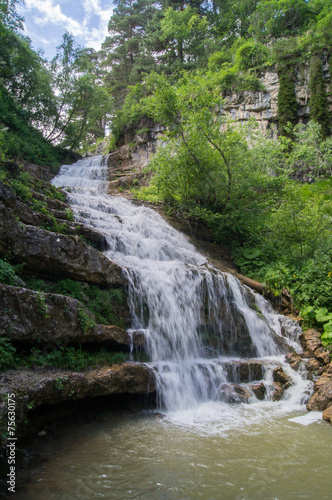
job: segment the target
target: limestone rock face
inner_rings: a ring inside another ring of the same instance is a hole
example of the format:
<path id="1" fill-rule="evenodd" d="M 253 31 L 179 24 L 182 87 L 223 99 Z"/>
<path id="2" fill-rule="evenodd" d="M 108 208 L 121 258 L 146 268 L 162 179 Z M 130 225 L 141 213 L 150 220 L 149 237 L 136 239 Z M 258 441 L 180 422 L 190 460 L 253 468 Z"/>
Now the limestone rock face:
<path id="1" fill-rule="evenodd" d="M 92 317 L 91 313 L 78 300 L 62 295 L 36 292 L 20 287 L 5 285 L 0 285 L 0 315 L 2 320 L 1 333 L 12 341 L 30 343 L 38 340 L 44 343 L 65 344 L 72 342 L 80 342 L 84 343 L 93 342 L 108 342 L 128 346 L 132 343 L 136 345 L 142 345 L 145 340 L 141 333 L 130 336 L 127 331 L 117 326 L 103 325 L 96 325 L 85 333 L 82 328 L 80 314 L 83 309 L 85 314 Z"/>
<path id="2" fill-rule="evenodd" d="M 258 122 L 259 128 L 263 131 L 270 129 L 276 136 L 277 128 L 277 118 L 278 108 L 277 104 L 279 87 L 279 78 L 276 71 L 267 71 L 261 75 L 260 80 L 265 89 L 259 92 L 245 91 L 233 94 L 225 97 L 224 112 L 234 120 L 239 122 L 243 122 L 253 118 Z M 298 111 L 299 121 L 310 116 L 310 107 L 308 106 L 309 92 L 308 80 L 309 76 L 307 70 L 303 69 L 297 76 L 295 83 L 295 89 L 298 105 Z"/>
<path id="3" fill-rule="evenodd" d="M 33 402 L 33 409 L 45 404 L 51 404 L 82 399 L 86 397 L 92 397 L 126 393 L 146 394 L 155 392 L 155 378 L 153 372 L 145 365 L 133 363 L 126 363 L 119 365 L 115 365 L 99 369 L 80 372 L 74 372 L 57 369 L 40 369 L 10 370 L 0 375 L 0 400 L 5 400 L 6 395 L 14 393 L 20 396 L 16 396 L 16 424 L 19 428 L 29 410 L 28 404 Z M 0 420 L 6 415 L 6 404 L 0 404 Z"/>

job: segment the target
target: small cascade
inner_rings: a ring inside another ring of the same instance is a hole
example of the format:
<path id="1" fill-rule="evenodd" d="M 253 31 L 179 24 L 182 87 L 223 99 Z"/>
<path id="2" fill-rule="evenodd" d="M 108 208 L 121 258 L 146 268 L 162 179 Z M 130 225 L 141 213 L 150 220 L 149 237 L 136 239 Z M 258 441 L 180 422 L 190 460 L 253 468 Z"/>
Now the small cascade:
<path id="1" fill-rule="evenodd" d="M 296 323 L 276 313 L 265 299 L 244 286 L 233 276 L 213 268 L 207 259 L 199 253 L 189 241 L 153 210 L 133 203 L 120 197 L 107 196 L 107 157 L 96 157 L 81 160 L 74 165 L 62 167 L 60 173 L 54 180 L 55 185 L 68 188 L 68 196 L 77 222 L 91 225 L 105 235 L 108 245 L 105 255 L 122 267 L 128 283 L 129 306 L 133 320 L 132 330 L 144 332 L 149 363 L 157 375 L 159 404 L 167 411 L 194 411 L 210 402 L 224 404 L 224 388 L 233 383 L 240 384 L 249 391 L 250 396 L 245 403 L 257 404 L 258 400 L 250 387 L 250 383 L 263 383 L 266 388 L 265 401 L 269 401 L 273 392 L 272 370 L 281 365 L 293 383 L 282 398 L 293 408 L 303 405 L 310 390 L 310 383 L 289 367 L 285 362 L 285 354 L 291 350 L 300 351 L 297 339 L 299 328 Z M 261 368 L 245 377 L 235 376 L 239 366 L 250 366 L 254 359 Z"/>

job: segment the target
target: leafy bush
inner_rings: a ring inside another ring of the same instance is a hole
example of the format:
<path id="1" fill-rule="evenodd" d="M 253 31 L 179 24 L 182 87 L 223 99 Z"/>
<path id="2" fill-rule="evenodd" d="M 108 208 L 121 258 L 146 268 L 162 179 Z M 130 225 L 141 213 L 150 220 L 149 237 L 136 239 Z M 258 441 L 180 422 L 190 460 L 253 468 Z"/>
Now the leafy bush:
<path id="1" fill-rule="evenodd" d="M 8 369 L 13 368 L 16 366 L 16 361 L 15 357 L 16 349 L 6 337 L 2 337 L 0 333 L 0 371 L 3 371 Z"/>
<path id="2" fill-rule="evenodd" d="M 53 366 L 58 368 L 67 369 L 74 371 L 80 371 L 86 369 L 95 368 L 102 366 L 122 363 L 126 361 L 126 355 L 123 353 L 108 351 L 104 348 L 96 352 L 90 352 L 84 351 L 80 348 L 68 347 L 60 347 L 53 350 L 47 354 L 43 354 L 40 349 L 35 348 L 26 356 L 19 359 L 17 363 L 21 366 Z"/>
<path id="3" fill-rule="evenodd" d="M 16 272 L 15 271 L 15 267 L 13 266 L 8 262 L 6 260 L 0 259 L 0 283 L 11 285 L 15 283 Z"/>

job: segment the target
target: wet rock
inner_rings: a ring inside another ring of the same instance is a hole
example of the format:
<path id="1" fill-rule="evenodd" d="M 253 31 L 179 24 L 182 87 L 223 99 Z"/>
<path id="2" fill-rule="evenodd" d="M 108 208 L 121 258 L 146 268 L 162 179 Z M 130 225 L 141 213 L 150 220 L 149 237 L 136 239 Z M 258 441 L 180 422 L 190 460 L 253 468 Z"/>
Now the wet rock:
<path id="1" fill-rule="evenodd" d="M 330 363 L 327 368 L 319 379 L 315 382 L 314 387 L 314 392 L 307 404 L 307 409 L 313 411 L 322 411 L 329 407 L 332 403 L 332 363 Z"/>
<path id="2" fill-rule="evenodd" d="M 265 370 L 264 366 L 264 362 L 258 361 L 245 360 L 243 361 L 235 361 L 223 363 L 223 366 L 227 373 L 229 377 L 233 380 L 237 382 L 249 382 L 262 379 L 264 375 Z"/>
<path id="3" fill-rule="evenodd" d="M 224 384 L 218 391 L 217 399 L 229 403 L 248 403 L 249 399 L 251 396 L 250 391 L 246 388 L 240 385 L 236 384 Z"/>
<path id="4" fill-rule="evenodd" d="M 256 384 L 250 385 L 250 389 L 259 401 L 260 400 L 264 400 L 264 399 L 266 392 L 266 388 L 263 382 L 259 383 L 261 384 Z"/>
<path id="5" fill-rule="evenodd" d="M 302 333 L 299 338 L 300 341 L 304 351 L 304 357 L 314 357 L 314 353 L 316 349 L 322 346 L 321 338 L 321 334 L 317 331 L 314 329 L 309 329 L 309 330 L 302 332 Z"/>
<path id="6" fill-rule="evenodd" d="M 272 395 L 272 400 L 275 401 L 279 401 L 282 397 L 284 393 L 285 388 L 284 387 L 281 383 L 277 382 L 274 382 L 273 384 L 275 389 Z"/>
<path id="7" fill-rule="evenodd" d="M 116 326 L 96 325 L 86 332 L 82 331 L 81 316 L 82 309 L 92 320 L 92 314 L 78 300 L 62 295 L 36 292 L 24 288 L 0 284 L 0 313 L 2 320 L 1 331 L 3 335 L 16 342 L 29 342 L 38 341 L 55 344 L 73 342 L 102 342 L 106 341 L 128 346 L 133 342 L 134 345 L 142 345 L 144 338 L 143 334 L 131 337 L 126 330 Z"/>
<path id="8" fill-rule="evenodd" d="M 291 379 L 283 370 L 280 366 L 274 369 L 272 373 L 273 373 L 273 378 L 274 382 L 278 383 L 284 386 L 289 386 L 291 383 Z"/>
<path id="9" fill-rule="evenodd" d="M 67 277 L 80 281 L 84 281 L 101 285 L 118 284 L 124 284 L 125 280 L 120 266 L 112 262 L 94 248 L 86 244 L 77 236 L 69 236 L 57 233 L 53 233 L 37 227 L 27 225 L 22 227 L 15 218 L 11 210 L 0 203 L 0 252 L 4 254 L 9 252 L 18 262 L 25 262 L 25 268 L 32 271 L 55 277 Z"/>
<path id="10" fill-rule="evenodd" d="M 325 409 L 322 416 L 323 419 L 332 423 L 332 405 Z"/>
<path id="11" fill-rule="evenodd" d="M 287 361 L 290 365 L 293 370 L 297 371 L 299 367 L 302 360 L 301 356 L 295 353 L 290 353 L 286 355 L 286 359 Z"/>
<path id="12" fill-rule="evenodd" d="M 154 415 L 154 420 L 162 420 L 167 417 L 166 416 L 166 415 L 162 413 L 159 412 L 155 412 Z"/>
<path id="13" fill-rule="evenodd" d="M 44 368 L 36 370 L 29 369 L 21 370 L 9 370 L 3 375 L 0 385 L 0 400 L 8 394 L 16 393 L 16 423 L 19 428 L 29 411 L 28 404 L 33 403 L 34 410 L 42 405 L 82 399 L 86 397 L 93 397 L 124 393 L 135 394 L 145 394 L 155 392 L 155 378 L 152 370 L 148 366 L 135 363 L 126 363 L 119 365 L 81 372 L 73 372 L 66 370 Z M 0 408 L 0 418 L 6 415 L 6 405 Z"/>

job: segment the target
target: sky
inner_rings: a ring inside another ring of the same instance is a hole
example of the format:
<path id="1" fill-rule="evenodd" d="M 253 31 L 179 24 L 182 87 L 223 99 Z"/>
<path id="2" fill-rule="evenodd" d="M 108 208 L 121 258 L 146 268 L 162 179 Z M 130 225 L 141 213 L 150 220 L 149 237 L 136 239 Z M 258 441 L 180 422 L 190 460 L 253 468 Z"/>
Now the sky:
<path id="1" fill-rule="evenodd" d="M 113 10 L 112 0 L 25 0 L 25 4 L 17 7 L 17 11 L 25 18 L 25 27 L 24 34 L 30 38 L 34 49 L 43 49 L 45 58 L 50 59 L 56 54 L 56 47 L 60 45 L 62 40 L 62 36 L 65 31 L 69 31 L 74 37 L 76 42 L 85 47 L 91 47 L 98 50 L 107 35 L 107 26 Z"/>

